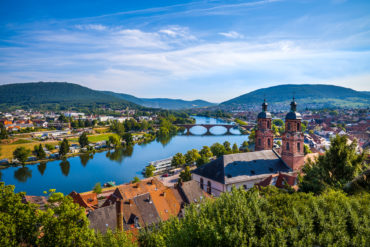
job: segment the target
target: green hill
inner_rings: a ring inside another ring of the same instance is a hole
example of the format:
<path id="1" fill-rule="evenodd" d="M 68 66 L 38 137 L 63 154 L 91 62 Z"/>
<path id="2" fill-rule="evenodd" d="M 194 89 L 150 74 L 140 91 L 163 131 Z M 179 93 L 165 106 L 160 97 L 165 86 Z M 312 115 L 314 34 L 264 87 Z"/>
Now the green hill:
<path id="1" fill-rule="evenodd" d="M 171 109 L 175 110 L 180 109 L 186 109 L 193 108 L 206 107 L 216 105 L 207 101 L 199 100 L 188 101 L 180 99 L 158 98 L 140 98 L 127 94 L 110 92 L 106 91 L 104 93 L 129 101 L 142 106 L 153 108 Z"/>
<path id="2" fill-rule="evenodd" d="M 68 107 L 89 107 L 89 108 L 101 105 L 113 106 L 113 105 L 125 107 L 125 106 L 138 107 L 137 105 L 128 101 L 116 97 L 112 97 L 102 92 L 94 90 L 75 84 L 63 82 L 37 82 L 33 83 L 21 83 L 1 85 L 0 88 L 0 109 L 6 109 L 12 107 L 51 109 L 60 109 Z"/>
<path id="3" fill-rule="evenodd" d="M 68 109 L 93 109 L 102 106 L 123 108 L 129 106 L 132 108 L 140 108 L 144 107 L 170 109 L 182 109 L 200 107 L 215 105 L 202 100 L 188 101 L 177 99 L 168 99 L 164 98 L 152 99 L 140 98 L 127 94 L 93 90 L 76 84 L 64 82 L 32 82 L 30 83 L 21 83 L 0 85 L 0 110 L 9 110 L 17 108 L 22 108 L 26 109 L 30 108 L 39 109 L 61 110 Z"/>
<path id="4" fill-rule="evenodd" d="M 325 107 L 368 107 L 370 104 L 370 95 L 367 93 L 357 91 L 347 88 L 338 86 L 319 84 L 302 84 L 300 85 L 290 84 L 282 85 L 259 89 L 232 99 L 221 103 L 221 106 L 239 106 L 243 105 L 245 106 L 260 105 L 265 97 L 272 107 L 277 106 L 277 108 L 284 105 L 288 106 L 294 94 L 300 107 L 318 108 Z"/>

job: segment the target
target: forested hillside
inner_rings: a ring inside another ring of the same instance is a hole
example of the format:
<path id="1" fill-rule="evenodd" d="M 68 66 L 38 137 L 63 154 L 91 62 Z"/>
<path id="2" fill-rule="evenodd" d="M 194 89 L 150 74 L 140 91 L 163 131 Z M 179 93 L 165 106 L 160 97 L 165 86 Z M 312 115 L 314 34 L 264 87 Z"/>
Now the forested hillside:
<path id="1" fill-rule="evenodd" d="M 289 103 L 294 95 L 301 107 L 305 105 L 312 106 L 324 106 L 329 107 L 333 106 L 340 107 L 366 107 L 370 105 L 370 95 L 366 93 L 357 91 L 347 88 L 333 85 L 313 84 L 306 84 L 298 85 L 289 84 L 285 85 L 280 85 L 267 88 L 262 88 L 221 103 L 221 105 L 227 106 L 238 105 L 259 105 L 265 97 L 270 105 L 277 104 L 285 104 Z"/>

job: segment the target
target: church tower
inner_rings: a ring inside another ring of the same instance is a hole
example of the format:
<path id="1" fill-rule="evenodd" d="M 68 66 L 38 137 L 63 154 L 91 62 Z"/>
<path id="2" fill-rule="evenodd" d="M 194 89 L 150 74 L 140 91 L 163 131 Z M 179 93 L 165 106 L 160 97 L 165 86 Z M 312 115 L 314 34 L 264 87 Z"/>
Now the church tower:
<path id="1" fill-rule="evenodd" d="M 270 112 L 267 111 L 267 107 L 268 105 L 264 99 L 264 103 L 262 105 L 262 112 L 259 113 L 257 118 L 258 126 L 257 124 L 258 127 L 255 134 L 255 151 L 266 150 L 271 150 L 273 146 L 273 137 L 272 126 L 271 121 L 272 121 Z"/>
<path id="2" fill-rule="evenodd" d="M 282 137 L 282 151 L 281 156 L 284 161 L 288 166 L 294 170 L 300 170 L 304 164 L 304 136 L 301 130 L 301 123 L 302 119 L 301 114 L 296 111 L 297 105 L 293 96 L 293 100 L 291 103 L 291 108 L 290 112 L 286 115 L 285 122 L 285 131 Z"/>

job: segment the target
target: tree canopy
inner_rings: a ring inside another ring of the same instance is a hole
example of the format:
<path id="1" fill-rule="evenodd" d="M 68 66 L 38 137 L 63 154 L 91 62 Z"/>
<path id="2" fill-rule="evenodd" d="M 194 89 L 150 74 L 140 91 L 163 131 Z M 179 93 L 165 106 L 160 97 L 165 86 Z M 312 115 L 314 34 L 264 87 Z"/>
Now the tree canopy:
<path id="1" fill-rule="evenodd" d="M 23 164 L 27 161 L 28 158 L 31 153 L 31 150 L 28 149 L 24 147 L 19 147 L 15 149 L 13 153 L 14 158 L 16 159 Z"/>

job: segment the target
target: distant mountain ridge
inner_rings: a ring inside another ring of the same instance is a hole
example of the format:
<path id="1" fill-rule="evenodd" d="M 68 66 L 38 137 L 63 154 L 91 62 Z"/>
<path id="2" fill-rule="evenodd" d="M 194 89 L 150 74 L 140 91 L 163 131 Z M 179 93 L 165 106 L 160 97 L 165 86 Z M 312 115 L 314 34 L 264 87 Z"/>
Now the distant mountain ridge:
<path id="1" fill-rule="evenodd" d="M 274 105 L 285 104 L 289 103 L 294 95 L 300 106 L 312 107 L 316 106 L 333 107 L 366 107 L 370 105 L 370 94 L 367 92 L 361 92 L 348 88 L 338 86 L 321 84 L 285 84 L 256 90 L 242 95 L 227 101 L 221 103 L 220 106 L 239 106 L 244 105 L 244 106 L 261 104 L 261 103 L 265 97 L 269 104 L 273 106 Z"/>
<path id="2" fill-rule="evenodd" d="M 20 83 L 0 85 L 0 109 L 8 106 L 31 107 L 38 107 L 44 105 L 54 105 L 58 104 L 62 106 L 72 106 L 76 105 L 83 106 L 87 106 L 105 104 L 112 104 L 126 106 L 130 106 L 134 108 L 143 107 L 170 109 L 180 109 L 210 106 L 215 104 L 200 100 L 192 101 L 188 101 L 176 99 L 164 99 L 166 98 L 152 99 L 138 98 L 128 94 L 117 93 L 106 91 L 100 91 L 91 89 L 77 84 L 64 82 L 32 82 L 28 83 Z"/>
<path id="3" fill-rule="evenodd" d="M 139 105 L 152 108 L 173 109 L 184 109 L 204 107 L 213 106 L 217 104 L 212 103 L 202 100 L 198 100 L 188 101 L 180 99 L 158 98 L 139 98 L 132 95 L 120 93 L 116 93 L 108 91 L 104 91 L 104 93 L 132 102 Z"/>

